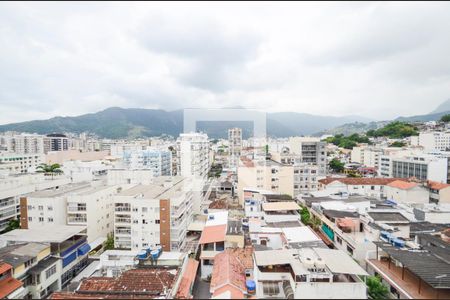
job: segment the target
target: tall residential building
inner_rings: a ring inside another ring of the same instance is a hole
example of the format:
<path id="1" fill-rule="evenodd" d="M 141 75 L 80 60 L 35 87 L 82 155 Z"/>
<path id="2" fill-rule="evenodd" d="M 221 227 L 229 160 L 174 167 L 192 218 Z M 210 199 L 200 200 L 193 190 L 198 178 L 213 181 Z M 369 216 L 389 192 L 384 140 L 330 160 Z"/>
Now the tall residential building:
<path id="1" fill-rule="evenodd" d="M 319 171 L 319 176 L 325 176 L 327 171 L 327 154 L 325 149 L 326 145 L 326 142 L 321 142 L 320 138 L 308 137 L 291 137 L 289 140 L 289 147 L 291 153 L 300 155 L 301 162 L 308 163 L 317 164 Z"/>
<path id="2" fill-rule="evenodd" d="M 172 155 L 171 151 L 167 150 L 163 150 L 154 148 L 149 148 L 145 150 L 127 150 L 123 152 L 123 162 L 128 169 L 135 170 L 143 170 L 148 169 L 153 171 L 153 176 L 172 176 Z"/>
<path id="3" fill-rule="evenodd" d="M 193 209 L 193 195 L 190 184 L 190 179 L 178 176 L 176 177 L 168 177 L 162 176 L 153 179 L 155 180 L 150 184 L 139 184 L 124 190 L 114 197 L 114 225 L 115 247 L 136 250 L 157 246 L 161 246 L 164 251 L 179 251 L 184 247 L 187 229 L 192 219 Z"/>
<path id="4" fill-rule="evenodd" d="M 379 159 L 380 157 L 383 153 L 383 149 L 374 147 L 366 146 L 358 146 L 353 148 L 351 151 L 351 162 L 356 162 L 368 167 L 373 167 L 378 169 L 380 160 Z"/>
<path id="5" fill-rule="evenodd" d="M 208 135 L 201 133 L 182 133 L 177 141 L 178 153 L 177 151 L 179 166 L 179 170 L 178 175 L 186 177 L 193 177 L 206 178 L 210 167 L 209 156 L 209 148 Z"/>
<path id="6" fill-rule="evenodd" d="M 27 133 L 17 134 L 12 133 L 10 134 L 7 133 L 1 136 L 2 142 L 6 148 L 8 152 L 18 154 L 44 154 L 44 136 L 36 134 L 25 134 Z"/>
<path id="7" fill-rule="evenodd" d="M 239 159 L 242 149 L 242 129 L 240 128 L 232 128 L 228 130 L 229 153 L 229 164 L 230 168 L 235 168 L 237 167 L 239 163 Z"/>
<path id="8" fill-rule="evenodd" d="M 65 151 L 69 150 L 69 140 L 67 136 L 63 134 L 53 133 L 55 134 L 48 134 L 44 139 L 44 153 L 47 153 L 51 151 Z"/>
<path id="9" fill-rule="evenodd" d="M 429 155 L 423 154 L 425 155 L 419 155 L 403 157 L 395 157 L 390 159 L 390 163 L 391 177 L 404 178 L 415 177 L 420 180 L 430 180 L 448 184 L 449 174 L 449 161 L 448 157 Z"/>

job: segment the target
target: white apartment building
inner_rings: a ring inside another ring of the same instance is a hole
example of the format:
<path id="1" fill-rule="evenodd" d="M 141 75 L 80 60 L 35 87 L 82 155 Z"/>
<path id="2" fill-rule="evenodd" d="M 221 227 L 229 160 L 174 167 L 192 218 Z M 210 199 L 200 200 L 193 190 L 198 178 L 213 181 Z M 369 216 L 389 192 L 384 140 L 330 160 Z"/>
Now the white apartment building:
<path id="1" fill-rule="evenodd" d="M 326 142 L 321 142 L 319 138 L 309 137 L 291 137 L 289 140 L 289 147 L 290 153 L 301 155 L 301 162 L 313 164 L 317 164 L 320 176 L 325 176 L 327 172 L 327 154 L 325 149 L 326 145 Z"/>
<path id="2" fill-rule="evenodd" d="M 151 184 L 139 184 L 133 187 L 124 190 L 114 197 L 114 224 L 115 246 L 121 248 L 135 250 L 158 246 L 162 246 L 164 251 L 176 251 L 182 249 L 185 243 L 187 229 L 192 219 L 193 209 L 193 198 L 190 179 L 179 176 L 175 177 L 171 177 L 161 176 L 154 179 Z"/>
<path id="3" fill-rule="evenodd" d="M 423 146 L 425 150 L 432 151 L 450 151 L 450 131 L 432 131 L 430 132 L 420 132 L 418 138 L 418 145 Z"/>
<path id="4" fill-rule="evenodd" d="M 52 180 L 41 174 L 22 174 L 18 175 L 0 175 L 0 231 L 4 230 L 10 220 L 18 218 L 20 214 L 20 196 L 33 192 L 50 188 L 63 184 L 69 183 L 68 179 L 64 177 L 59 177 Z"/>
<path id="5" fill-rule="evenodd" d="M 40 164 L 44 163 L 44 154 L 24 154 L 6 153 L 2 153 L 0 156 L 0 165 L 5 164 L 9 166 L 7 169 L 11 174 L 15 174 L 33 172 Z"/>
<path id="6" fill-rule="evenodd" d="M 140 169 L 148 169 L 153 171 L 153 176 L 172 176 L 172 155 L 171 151 L 167 150 L 160 149 L 154 148 L 147 148 L 143 150 L 125 150 L 122 156 L 123 162 L 126 168 L 133 170 Z"/>
<path id="7" fill-rule="evenodd" d="M 240 128 L 232 128 L 228 130 L 229 152 L 229 167 L 233 169 L 237 167 L 239 163 L 239 159 L 242 149 L 242 129 Z"/>
<path id="8" fill-rule="evenodd" d="M 3 146 L 4 144 L 8 152 L 18 154 L 44 154 L 44 135 L 22 133 L 20 134 L 10 133 L 6 133 L 1 136 Z"/>
<path id="9" fill-rule="evenodd" d="M 179 166 L 178 174 L 185 177 L 192 177 L 194 176 L 202 178 L 206 177 L 208 173 L 210 165 L 209 158 L 209 148 L 208 135 L 201 133 L 182 133 L 177 141 L 178 153 L 177 151 Z"/>
<path id="10" fill-rule="evenodd" d="M 21 225 L 23 229 L 33 229 L 51 225 L 56 226 L 70 225 L 87 226 L 88 242 L 92 242 L 97 239 L 106 237 L 108 233 L 113 232 L 113 220 L 114 214 L 113 195 L 118 192 L 118 187 L 99 184 L 94 185 L 89 182 L 83 182 L 81 183 L 69 184 L 53 189 L 35 192 L 22 197 L 21 202 Z"/>
<path id="11" fill-rule="evenodd" d="M 351 152 L 351 162 L 356 162 L 368 167 L 372 167 L 379 168 L 380 157 L 383 153 L 383 149 L 374 147 L 366 146 L 358 146 L 353 148 Z"/>

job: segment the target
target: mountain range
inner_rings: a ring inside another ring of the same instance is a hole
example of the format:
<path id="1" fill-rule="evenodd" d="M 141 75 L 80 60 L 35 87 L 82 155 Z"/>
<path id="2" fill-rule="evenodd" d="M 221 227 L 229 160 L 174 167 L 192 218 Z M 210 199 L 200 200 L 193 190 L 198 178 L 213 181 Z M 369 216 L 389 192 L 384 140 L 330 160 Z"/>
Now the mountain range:
<path id="1" fill-rule="evenodd" d="M 178 136 L 183 130 L 183 110 L 168 111 L 157 109 L 145 109 L 112 107 L 101 111 L 73 117 L 56 117 L 45 120 L 38 120 L 0 125 L 0 132 L 11 131 L 25 132 L 42 134 L 71 132 L 76 133 L 89 132 L 103 138 L 132 138 L 156 136 L 163 134 Z M 387 123 L 389 121 L 375 121 L 371 119 L 354 115 L 338 117 L 334 116 L 323 116 L 293 112 L 278 112 L 276 113 L 267 113 L 267 135 L 274 137 L 285 137 L 302 135 L 333 134 L 339 133 L 350 134 L 356 132 L 362 132 L 379 127 Z M 242 127 L 244 139 L 252 136 L 253 126 L 251 122 L 220 121 L 222 122 L 198 122 L 197 129 L 205 132 L 212 138 L 225 138 L 227 134 L 227 129 L 233 127 Z M 429 114 L 407 117 L 400 117 L 395 120 L 401 121 L 424 121 L 437 120 L 443 115 L 450 112 L 450 99 L 440 105 Z"/>

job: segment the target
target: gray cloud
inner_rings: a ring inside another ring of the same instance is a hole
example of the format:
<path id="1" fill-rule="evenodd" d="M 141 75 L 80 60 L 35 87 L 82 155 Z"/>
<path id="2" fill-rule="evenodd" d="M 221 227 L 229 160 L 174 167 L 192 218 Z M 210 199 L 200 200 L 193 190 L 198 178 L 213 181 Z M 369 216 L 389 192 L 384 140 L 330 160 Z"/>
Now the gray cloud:
<path id="1" fill-rule="evenodd" d="M 75 115 L 99 110 L 112 106 L 175 109 L 187 107 L 226 107 L 239 106 L 274 111 L 295 111 L 327 115 L 357 114 L 378 119 L 426 113 L 450 96 L 450 3 L 372 3 L 357 4 L 267 3 L 257 5 L 230 3 L 208 5 L 148 3 L 0 3 L 0 123 L 4 123 L 63 115 Z"/>

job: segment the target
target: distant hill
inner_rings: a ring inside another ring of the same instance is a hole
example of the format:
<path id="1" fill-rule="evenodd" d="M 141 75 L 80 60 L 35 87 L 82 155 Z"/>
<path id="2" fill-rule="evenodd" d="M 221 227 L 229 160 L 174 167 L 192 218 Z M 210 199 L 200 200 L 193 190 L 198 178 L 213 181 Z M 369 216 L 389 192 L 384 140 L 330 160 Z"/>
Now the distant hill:
<path id="1" fill-rule="evenodd" d="M 419 122 L 436 121 L 440 120 L 440 119 L 443 115 L 450 114 L 450 110 L 447 111 L 446 111 L 435 113 L 427 114 L 423 115 L 419 115 L 407 117 L 399 117 L 395 119 L 396 121 L 411 122 Z"/>
<path id="2" fill-rule="evenodd" d="M 0 132 L 9 131 L 15 131 L 45 134 L 55 132 L 70 132 L 75 133 L 90 132 L 104 138 L 131 138 L 155 136 L 165 134 L 177 136 L 183 131 L 183 110 L 171 111 L 160 110 L 112 107 L 96 113 L 92 113 L 74 117 L 56 117 L 46 120 L 37 120 L 12 124 L 0 125 Z M 308 114 L 291 112 L 267 113 L 267 132 L 269 136 L 278 137 L 287 137 L 295 135 L 307 135 L 352 122 L 370 122 L 371 120 L 367 118 L 356 116 L 335 117 L 331 116 L 320 116 Z M 236 126 L 243 128 L 244 139 L 252 135 L 253 125 L 249 122 L 199 122 L 198 129 L 207 133 L 212 138 L 227 138 L 227 129 Z"/>
<path id="3" fill-rule="evenodd" d="M 449 112 L 450 110 L 450 98 L 439 105 L 436 109 L 429 113 L 431 114 L 435 114 L 445 112 Z"/>

